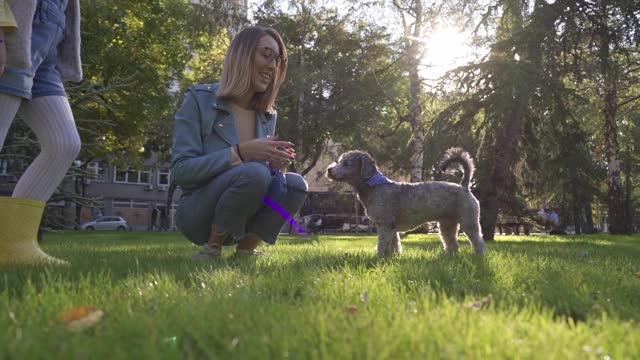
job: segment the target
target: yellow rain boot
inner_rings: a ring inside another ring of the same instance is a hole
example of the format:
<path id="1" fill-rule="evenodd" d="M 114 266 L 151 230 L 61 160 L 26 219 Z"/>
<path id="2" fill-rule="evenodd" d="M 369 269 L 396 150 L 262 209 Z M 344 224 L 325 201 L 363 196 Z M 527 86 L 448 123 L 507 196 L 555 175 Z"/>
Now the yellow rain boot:
<path id="1" fill-rule="evenodd" d="M 15 265 L 70 265 L 66 261 L 55 258 L 48 255 L 41 250 L 37 242 L 37 235 L 45 204 L 44 202 L 28 199 L 4 197 L 0 197 L 0 266 Z"/>

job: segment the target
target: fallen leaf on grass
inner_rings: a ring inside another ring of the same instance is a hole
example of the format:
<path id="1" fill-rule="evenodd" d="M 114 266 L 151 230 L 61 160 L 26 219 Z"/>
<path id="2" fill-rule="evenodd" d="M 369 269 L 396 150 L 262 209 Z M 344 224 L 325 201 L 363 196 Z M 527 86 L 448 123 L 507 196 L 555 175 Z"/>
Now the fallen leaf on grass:
<path id="1" fill-rule="evenodd" d="M 11 311 L 8 312 L 9 318 L 14 324 L 18 324 L 18 321 L 16 319 L 15 314 Z"/>
<path id="2" fill-rule="evenodd" d="M 177 336 L 171 336 L 163 339 L 162 342 L 169 345 L 174 346 L 177 344 Z"/>
<path id="3" fill-rule="evenodd" d="M 638 278 L 640 278 L 640 271 L 636 273 L 635 276 Z"/>
<path id="4" fill-rule="evenodd" d="M 492 296 L 491 294 L 490 294 L 477 301 L 472 301 L 471 303 L 467 305 L 467 307 L 476 310 L 487 309 L 491 302 Z"/>
<path id="5" fill-rule="evenodd" d="M 90 328 L 100 321 L 104 314 L 103 311 L 90 306 L 81 306 L 60 312 L 52 323 L 65 326 L 69 331 L 76 332 Z"/>
<path id="6" fill-rule="evenodd" d="M 344 310 L 348 313 L 354 313 L 358 312 L 359 309 L 358 308 L 356 305 L 346 305 L 344 308 Z"/>
<path id="7" fill-rule="evenodd" d="M 368 301 L 368 293 L 369 292 L 365 291 L 361 293 L 359 297 L 361 302 L 363 303 L 367 303 Z"/>

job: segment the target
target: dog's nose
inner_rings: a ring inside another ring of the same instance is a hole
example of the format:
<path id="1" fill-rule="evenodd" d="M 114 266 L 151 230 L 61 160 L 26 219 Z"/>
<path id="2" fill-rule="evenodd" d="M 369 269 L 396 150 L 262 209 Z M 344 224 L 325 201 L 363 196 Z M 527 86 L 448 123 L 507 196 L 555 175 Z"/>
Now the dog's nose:
<path id="1" fill-rule="evenodd" d="M 333 163 L 329 164 L 326 170 L 325 176 L 330 179 L 332 179 L 333 175 L 332 172 L 333 168 L 337 165 L 334 161 Z"/>

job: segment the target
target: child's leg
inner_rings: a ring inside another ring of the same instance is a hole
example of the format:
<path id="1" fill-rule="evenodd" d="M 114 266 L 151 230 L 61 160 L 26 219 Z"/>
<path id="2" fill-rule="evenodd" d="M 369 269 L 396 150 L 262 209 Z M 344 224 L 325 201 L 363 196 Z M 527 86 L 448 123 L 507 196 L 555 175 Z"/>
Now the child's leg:
<path id="1" fill-rule="evenodd" d="M 69 265 L 65 261 L 51 257 L 42 251 L 37 242 L 38 228 L 45 205 L 44 201 L 38 201 L 4 197 L 0 197 L 0 265 Z M 2 148 L 11 124 L 22 102 L 22 98 L 10 95 L 0 94 L 0 148 Z"/>
<path id="2" fill-rule="evenodd" d="M 72 112 L 66 97 L 60 96 L 45 96 L 36 98 L 30 102 L 26 101 L 20 106 L 19 113 L 22 118 L 37 136 L 41 149 L 40 153 L 21 177 L 14 190 L 13 197 L 22 198 L 27 198 L 46 202 L 51 196 L 63 179 L 67 171 L 79 153 L 81 145 Z"/>
<path id="3" fill-rule="evenodd" d="M 0 93 L 0 150 L 2 149 L 5 140 L 9 129 L 14 120 L 16 114 L 19 108 L 22 101 L 22 98 L 16 96 Z"/>

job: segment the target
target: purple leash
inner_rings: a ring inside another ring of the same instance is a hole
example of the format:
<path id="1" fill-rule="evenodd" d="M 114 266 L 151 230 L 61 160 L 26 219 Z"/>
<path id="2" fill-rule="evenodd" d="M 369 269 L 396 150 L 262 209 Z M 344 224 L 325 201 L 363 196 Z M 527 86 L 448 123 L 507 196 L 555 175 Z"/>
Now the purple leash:
<path id="1" fill-rule="evenodd" d="M 287 212 L 287 211 L 274 201 L 268 197 L 264 195 L 263 200 L 266 204 L 270 206 L 284 218 L 299 234 L 303 236 L 308 236 L 304 230 L 295 220 L 292 215 Z"/>

